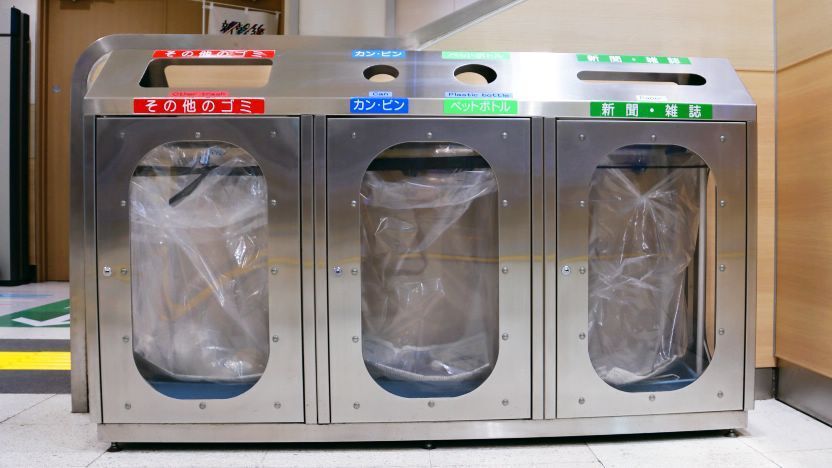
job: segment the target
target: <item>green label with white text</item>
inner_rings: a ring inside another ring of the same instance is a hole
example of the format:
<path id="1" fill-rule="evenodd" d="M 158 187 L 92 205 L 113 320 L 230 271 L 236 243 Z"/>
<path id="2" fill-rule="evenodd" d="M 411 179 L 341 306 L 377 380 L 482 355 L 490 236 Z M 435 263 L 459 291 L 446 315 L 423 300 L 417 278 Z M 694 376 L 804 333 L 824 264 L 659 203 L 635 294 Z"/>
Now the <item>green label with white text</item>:
<path id="1" fill-rule="evenodd" d="M 577 54 L 577 59 L 579 62 L 610 63 L 628 63 L 651 64 L 682 64 L 687 65 L 691 64 L 690 58 L 686 57 L 664 56 L 648 56 L 626 55 L 590 54 Z"/>
<path id="2" fill-rule="evenodd" d="M 508 52 L 481 52 L 459 51 L 442 51 L 442 58 L 450 60 L 509 60 L 511 54 Z"/>
<path id="3" fill-rule="evenodd" d="M 664 119 L 709 120 L 713 118 L 713 109 L 711 104 L 675 103 L 653 102 L 624 102 L 603 101 L 590 103 L 590 117 L 619 118 L 641 118 Z"/>
<path id="4" fill-rule="evenodd" d="M 443 104 L 443 109 L 445 114 L 488 114 L 493 115 L 518 114 L 518 102 L 515 100 L 491 99 L 444 99 Z"/>

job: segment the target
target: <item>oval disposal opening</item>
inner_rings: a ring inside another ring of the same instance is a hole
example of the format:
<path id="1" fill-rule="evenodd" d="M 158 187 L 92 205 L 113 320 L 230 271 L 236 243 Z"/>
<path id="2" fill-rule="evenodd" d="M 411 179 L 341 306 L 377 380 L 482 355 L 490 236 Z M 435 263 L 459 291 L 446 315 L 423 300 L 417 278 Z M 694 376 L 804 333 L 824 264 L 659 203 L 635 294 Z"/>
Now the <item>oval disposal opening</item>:
<path id="1" fill-rule="evenodd" d="M 493 69 L 487 66 L 479 64 L 469 64 L 458 67 L 454 72 L 455 78 L 462 83 L 469 85 L 485 85 L 491 83 L 496 80 L 497 74 Z"/>
<path id="2" fill-rule="evenodd" d="M 394 80 L 399 76 L 399 72 L 395 67 L 388 65 L 374 65 L 365 69 L 363 73 L 366 79 L 373 82 L 389 82 Z"/>

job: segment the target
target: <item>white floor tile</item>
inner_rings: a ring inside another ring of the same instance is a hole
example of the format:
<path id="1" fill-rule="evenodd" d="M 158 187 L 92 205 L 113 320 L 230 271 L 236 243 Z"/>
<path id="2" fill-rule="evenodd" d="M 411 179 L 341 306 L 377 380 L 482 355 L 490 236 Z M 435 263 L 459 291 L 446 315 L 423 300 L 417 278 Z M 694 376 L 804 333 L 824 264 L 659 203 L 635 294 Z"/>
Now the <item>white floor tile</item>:
<path id="1" fill-rule="evenodd" d="M 832 449 L 832 428 L 818 421 L 775 400 L 755 401 L 755 409 L 749 415 L 749 427 L 741 432 L 744 436 L 738 439 L 759 451 L 766 453 L 780 451 Z"/>
<path id="2" fill-rule="evenodd" d="M 53 396 L 48 394 L 0 394 L 0 423 L 33 406 Z"/>
<path id="3" fill-rule="evenodd" d="M 825 449 L 823 450 L 791 451 L 771 452 L 766 454 L 767 457 L 783 468 L 829 468 L 832 464 L 832 449 Z"/>
<path id="4" fill-rule="evenodd" d="M 443 448 L 440 443 L 438 448 L 430 451 L 431 466 L 441 467 L 452 466 L 555 466 L 559 464 L 571 464 L 580 463 L 592 465 L 598 461 L 586 444 L 562 443 L 546 444 L 546 443 L 537 444 L 523 445 L 499 444 L 495 446 L 483 445 L 478 445 L 467 447 L 455 447 Z"/>
<path id="5" fill-rule="evenodd" d="M 91 468 L 118 467 L 146 467 L 150 468 L 173 467 L 221 467 L 225 468 L 252 467 L 260 466 L 265 454 L 264 450 L 236 450 L 232 449 L 222 450 L 212 450 L 168 449 L 163 447 L 145 450 L 141 449 L 129 449 L 112 453 L 104 453 L 90 465 Z"/>
<path id="6" fill-rule="evenodd" d="M 419 448 L 394 449 L 386 448 L 362 448 L 358 444 L 355 449 L 319 449 L 297 450 L 268 450 L 263 461 L 263 466 L 270 467 L 326 467 L 330 466 L 345 467 L 382 467 L 386 468 L 401 467 L 430 467 L 429 451 Z"/>

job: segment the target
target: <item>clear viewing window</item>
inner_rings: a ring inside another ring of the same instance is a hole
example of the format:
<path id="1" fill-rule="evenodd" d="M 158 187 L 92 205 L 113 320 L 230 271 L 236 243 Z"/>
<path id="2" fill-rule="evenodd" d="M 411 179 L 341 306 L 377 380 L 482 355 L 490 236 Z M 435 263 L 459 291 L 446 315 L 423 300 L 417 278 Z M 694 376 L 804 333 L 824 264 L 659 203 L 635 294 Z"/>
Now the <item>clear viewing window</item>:
<path id="1" fill-rule="evenodd" d="M 155 148 L 142 158 L 130 181 L 130 235 L 132 274 L 133 357 L 141 374 L 157 391 L 170 397 L 182 399 L 230 398 L 243 393 L 259 380 L 269 358 L 267 264 L 267 193 L 265 180 L 254 158 L 243 150 L 226 142 L 171 142 Z"/>
<path id="2" fill-rule="evenodd" d="M 388 392 L 407 398 L 460 396 L 478 388 L 490 375 L 498 355 L 498 257 L 497 180 L 485 159 L 469 148 L 451 143 L 409 143 L 395 146 L 381 153 L 368 168 L 361 185 L 361 273 L 363 358 L 373 379 Z"/>
<path id="3" fill-rule="evenodd" d="M 606 157 L 593 174 L 590 191 L 589 256 L 589 320 L 588 349 L 593 366 L 600 377 L 611 386 L 626 392 L 650 392 L 674 390 L 689 385 L 703 373 L 713 357 L 715 316 L 714 298 L 715 228 L 715 181 L 706 163 L 696 154 L 682 147 L 669 145 L 635 145 L 621 148 Z"/>

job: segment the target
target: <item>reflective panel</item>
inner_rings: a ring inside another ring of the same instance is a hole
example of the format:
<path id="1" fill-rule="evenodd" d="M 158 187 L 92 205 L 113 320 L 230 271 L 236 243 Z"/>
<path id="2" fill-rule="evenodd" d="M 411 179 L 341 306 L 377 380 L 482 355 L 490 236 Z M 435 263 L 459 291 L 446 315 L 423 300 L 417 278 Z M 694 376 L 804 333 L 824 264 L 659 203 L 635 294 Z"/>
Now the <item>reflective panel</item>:
<path id="1" fill-rule="evenodd" d="M 478 388 L 490 375 L 498 355 L 498 204 L 496 176 L 483 157 L 466 147 L 450 143 L 408 143 L 392 147 L 380 154 L 369 167 L 362 181 L 360 214 L 361 222 L 362 345 L 365 364 L 373 379 L 389 393 L 409 398 L 459 396 Z"/>
<path id="2" fill-rule="evenodd" d="M 702 374 L 713 357 L 714 323 L 715 183 L 706 164 L 699 156 L 683 147 L 668 145 L 635 145 L 622 148 L 607 156 L 595 170 L 591 183 L 589 213 L 589 320 L 588 349 L 593 366 L 600 377 L 611 386 L 627 392 L 649 392 L 674 390 L 689 385 Z"/>
<path id="3" fill-rule="evenodd" d="M 238 147 L 220 142 L 171 142 L 155 148 L 142 158 L 130 181 L 130 240 L 131 244 L 133 347 L 135 361 L 142 376 L 159 392 L 177 399 L 231 398 L 243 393 L 258 381 L 269 358 L 267 264 L 267 192 L 265 178 L 253 157 Z"/>

